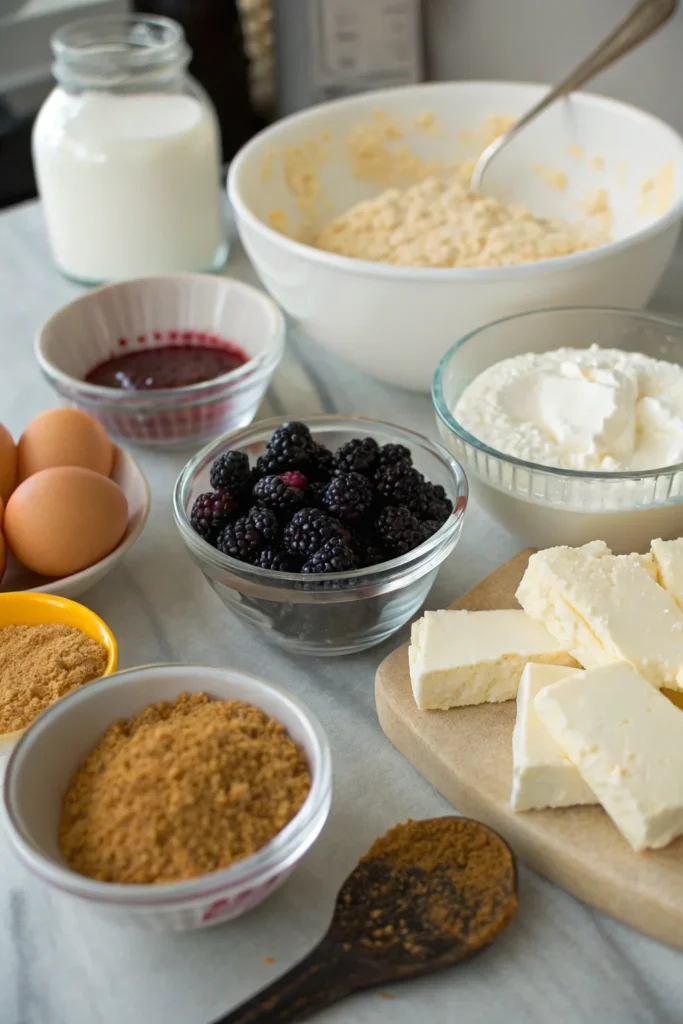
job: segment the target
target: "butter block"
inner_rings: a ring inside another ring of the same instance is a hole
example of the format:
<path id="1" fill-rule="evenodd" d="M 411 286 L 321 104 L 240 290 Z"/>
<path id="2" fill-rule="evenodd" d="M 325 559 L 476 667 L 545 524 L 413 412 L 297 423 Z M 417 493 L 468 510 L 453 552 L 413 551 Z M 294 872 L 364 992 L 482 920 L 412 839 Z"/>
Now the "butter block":
<path id="1" fill-rule="evenodd" d="M 422 618 L 413 623 L 409 653 L 410 675 L 415 702 L 420 710 L 437 709 L 445 710 L 452 707 L 510 700 L 516 696 L 520 677 L 528 661 L 573 666 L 577 664 L 542 625 L 533 621 L 521 610 L 472 611 L 427 611 Z"/>
<path id="2" fill-rule="evenodd" d="M 592 544 L 582 548 L 556 547 L 533 554 L 517 592 L 517 598 L 526 612 L 545 627 L 586 669 L 621 660 L 629 661 L 653 686 L 683 689 L 683 614 L 671 596 L 655 580 L 651 571 L 643 563 L 642 556 L 618 556 L 594 551 Z"/>
<path id="3" fill-rule="evenodd" d="M 651 556 L 656 569 L 656 577 L 659 584 L 666 590 L 676 603 L 683 611 L 683 537 L 669 541 L 664 541 L 660 539 L 653 540 L 651 546 Z"/>
<path id="4" fill-rule="evenodd" d="M 537 694 L 547 687 L 580 671 L 571 668 L 530 663 L 523 670 L 517 696 L 517 716 L 512 738 L 513 758 L 513 779 L 510 802 L 511 808 L 516 811 L 562 807 L 597 803 L 596 797 L 577 769 L 562 751 L 536 713 L 533 701 Z"/>
<path id="5" fill-rule="evenodd" d="M 616 826 L 633 849 L 661 848 L 683 833 L 683 713 L 651 685 L 628 663 L 621 662 L 573 675 L 541 690 L 534 699 L 535 710 L 559 746 L 575 765 Z"/>

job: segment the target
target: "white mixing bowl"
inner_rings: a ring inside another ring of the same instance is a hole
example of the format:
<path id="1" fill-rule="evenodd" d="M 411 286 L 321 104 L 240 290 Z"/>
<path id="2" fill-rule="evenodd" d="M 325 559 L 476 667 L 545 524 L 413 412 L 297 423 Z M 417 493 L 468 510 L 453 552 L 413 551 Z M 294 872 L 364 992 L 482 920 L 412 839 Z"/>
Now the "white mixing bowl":
<path id="1" fill-rule="evenodd" d="M 398 129 L 386 148 L 394 153 L 402 147 L 421 159 L 447 163 L 471 161 L 486 141 L 481 128 L 490 117 L 519 115 L 540 98 L 546 86 L 501 82 L 450 82 L 387 90 L 322 105 L 280 121 L 251 140 L 232 162 L 227 185 L 242 241 L 265 287 L 302 329 L 317 342 L 376 377 L 407 388 L 427 391 L 436 364 L 452 342 L 493 319 L 532 309 L 572 305 L 594 305 L 639 308 L 646 304 L 657 286 L 673 250 L 683 214 L 683 140 L 671 127 L 634 107 L 582 93 L 552 107 L 497 156 L 484 181 L 485 191 L 505 201 L 520 202 L 539 215 L 556 215 L 577 222 L 599 190 L 605 190 L 613 216 L 610 243 L 564 257 L 519 266 L 477 269 L 440 269 L 397 267 L 328 254 L 274 230 L 285 222 L 290 233 L 313 238 L 318 227 L 362 199 L 378 194 L 387 185 L 378 171 L 373 182 L 355 177 L 349 144 L 350 133 L 388 115 Z"/>

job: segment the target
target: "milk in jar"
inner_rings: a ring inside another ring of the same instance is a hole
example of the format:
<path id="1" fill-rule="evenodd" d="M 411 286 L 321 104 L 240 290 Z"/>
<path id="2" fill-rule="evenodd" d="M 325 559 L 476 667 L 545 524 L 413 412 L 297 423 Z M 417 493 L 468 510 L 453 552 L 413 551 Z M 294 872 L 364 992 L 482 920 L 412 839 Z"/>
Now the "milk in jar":
<path id="1" fill-rule="evenodd" d="M 33 132 L 34 165 L 48 234 L 56 264 L 66 276 L 88 284 L 171 272 L 216 270 L 227 257 L 220 187 L 220 148 L 217 122 L 208 97 L 185 71 L 190 56 L 180 27 L 168 19 L 141 16 L 89 18 L 60 30 L 53 39 L 57 85 L 40 110 Z"/>

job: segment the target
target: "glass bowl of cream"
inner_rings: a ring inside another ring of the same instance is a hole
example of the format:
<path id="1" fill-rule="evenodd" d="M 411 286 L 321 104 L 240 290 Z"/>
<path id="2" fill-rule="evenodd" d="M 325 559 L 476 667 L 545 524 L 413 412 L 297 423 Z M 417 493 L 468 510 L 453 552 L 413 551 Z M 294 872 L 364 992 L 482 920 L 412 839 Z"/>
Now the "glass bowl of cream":
<path id="1" fill-rule="evenodd" d="M 683 531 L 683 325 L 647 314 L 616 309 L 576 307 L 534 311 L 495 321 L 465 336 L 448 350 L 434 373 L 432 395 L 441 438 L 467 471 L 474 501 L 510 532 L 530 546 L 578 545 L 601 538 L 617 553 L 648 550 L 652 539 L 678 537 Z"/>

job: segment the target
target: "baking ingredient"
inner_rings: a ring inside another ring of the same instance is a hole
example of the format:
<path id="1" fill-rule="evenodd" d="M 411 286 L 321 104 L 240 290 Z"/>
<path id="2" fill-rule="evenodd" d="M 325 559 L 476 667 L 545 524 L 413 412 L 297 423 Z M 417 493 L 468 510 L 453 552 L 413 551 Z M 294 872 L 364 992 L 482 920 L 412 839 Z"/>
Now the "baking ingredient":
<path id="1" fill-rule="evenodd" d="M 211 268 L 224 258 L 224 232 L 220 200 L 218 131 L 214 115 L 206 105 L 192 96 L 162 91 L 119 93 L 97 89 L 68 93 L 58 86 L 49 96 L 36 119 L 33 137 L 34 163 L 49 237 L 58 266 L 65 274 L 82 281 L 105 281 L 186 270 L 199 271 Z"/>
<path id="2" fill-rule="evenodd" d="M 48 410 L 35 417 L 24 430 L 18 442 L 18 467 L 19 481 L 23 481 L 33 474 L 44 469 L 61 466 L 78 466 L 89 469 L 108 477 L 112 471 L 114 456 L 114 447 L 103 425 L 82 410 L 67 407 Z"/>
<path id="3" fill-rule="evenodd" d="M 127 528 L 128 510 L 126 497 L 119 486 L 99 473 L 80 467 L 67 466 L 45 469 L 32 475 L 17 487 L 7 505 L 4 521 L 5 537 L 12 552 L 23 565 L 41 575 L 59 577 L 67 576 L 93 565 L 107 555 L 119 544 Z"/>
<path id="4" fill-rule="evenodd" d="M 334 453 L 315 441 L 307 425 L 294 420 L 276 429 L 253 468 L 245 452 L 229 451 L 220 454 L 211 467 L 210 481 L 215 490 L 197 495 L 189 514 L 194 531 L 227 556 L 267 569 L 316 575 L 350 571 L 379 564 L 416 548 L 442 527 L 454 509 L 442 486 L 430 483 L 413 465 L 410 450 L 398 444 L 379 445 L 373 438 L 353 438 Z"/>
<path id="5" fill-rule="evenodd" d="M 253 854 L 275 837 L 300 810 L 310 790 L 311 776 L 304 753 L 289 736 L 282 725 L 252 705 L 235 701 L 217 701 L 203 693 L 184 694 L 171 703 L 151 704 L 135 717 L 114 723 L 74 774 L 64 799 L 59 837 L 64 856 L 75 871 L 101 881 L 144 884 L 178 881 L 225 868 Z"/>
<path id="6" fill-rule="evenodd" d="M 452 411 L 459 423 L 480 441 L 505 454 L 540 465 L 576 470 L 596 470 L 606 472 L 646 470 L 667 467 L 683 461 L 683 368 L 679 365 L 621 349 L 603 349 L 595 345 L 583 349 L 565 348 L 539 353 L 531 352 L 497 362 L 481 373 L 465 388 Z"/>
<path id="7" fill-rule="evenodd" d="M 653 565 L 657 580 L 665 589 L 683 612 L 683 537 L 672 540 L 666 541 L 659 539 L 652 540 L 651 549 Z"/>
<path id="8" fill-rule="evenodd" d="M 580 548 L 556 547 L 533 554 L 517 592 L 517 599 L 528 614 L 547 629 L 584 667 L 589 668 L 620 660 L 630 661 L 653 686 L 683 690 L 683 614 L 673 599 L 653 578 L 652 571 L 644 566 L 642 557 L 612 555 L 601 541 Z"/>
<path id="9" fill-rule="evenodd" d="M 87 382 L 95 385 L 126 390 L 142 391 L 190 386 L 210 380 L 228 373 L 246 363 L 249 359 L 241 349 L 229 342 L 213 339 L 211 343 L 173 344 L 145 348 L 116 355 L 92 368 L 84 377 Z M 169 332 L 189 340 L 193 332 Z M 144 346 L 147 336 L 141 335 L 138 341 Z"/>
<path id="10" fill-rule="evenodd" d="M 0 498 L 6 504 L 17 482 L 17 450 L 12 436 L 4 426 L 0 423 Z"/>
<path id="11" fill-rule="evenodd" d="M 39 625 L 11 625 L 0 629 L 0 733 L 10 733 L 27 727 L 39 713 L 74 689 L 101 676 L 106 668 L 108 657 L 105 647 L 79 630 L 60 623 L 48 623 Z"/>
<path id="12" fill-rule="evenodd" d="M 7 564 L 7 554 L 6 543 L 4 538 L 4 534 L 0 530 L 0 582 L 1 582 L 5 572 Z"/>
<path id="13" fill-rule="evenodd" d="M 513 776 L 510 805 L 514 811 L 597 803 L 596 797 L 576 768 L 558 746 L 537 714 L 533 702 L 536 695 L 543 689 L 576 673 L 576 669 L 528 663 L 523 671 L 517 696 L 517 713 L 512 742 L 513 758 Z"/>
<path id="14" fill-rule="evenodd" d="M 535 698 L 534 705 L 539 716 L 557 743 L 576 766 L 624 837 L 636 851 L 665 846 L 683 832 L 683 713 L 645 681 L 631 665 L 622 662 L 574 675 L 542 690 Z"/>
<path id="15" fill-rule="evenodd" d="M 410 673 L 414 699 L 419 709 L 447 709 L 452 707 L 510 700 L 516 696 L 522 671 L 528 662 L 572 666 L 577 664 L 546 629 L 519 610 L 471 611 L 428 611 L 412 625 L 409 652 Z"/>
<path id="16" fill-rule="evenodd" d="M 499 836 L 477 822 L 461 818 L 452 817 L 406 822 L 396 826 L 374 842 L 340 891 L 335 912 L 335 927 L 344 937 L 378 953 L 402 948 L 413 957 L 427 954 L 430 939 L 451 937 L 454 944 L 463 939 L 473 949 L 491 939 L 490 929 L 495 919 L 499 931 L 511 921 L 517 906 L 515 870 L 511 852 Z"/>
<path id="17" fill-rule="evenodd" d="M 471 192 L 457 176 L 445 179 L 431 177 L 405 190 L 391 189 L 356 205 L 324 226 L 313 243 L 319 249 L 349 257 L 400 266 L 425 267 L 488 268 L 522 264 L 566 255 L 607 242 L 609 236 L 585 224 L 573 225 L 558 218 L 551 219 L 536 217 L 527 209 L 518 205 L 505 206 L 497 199 Z"/>

